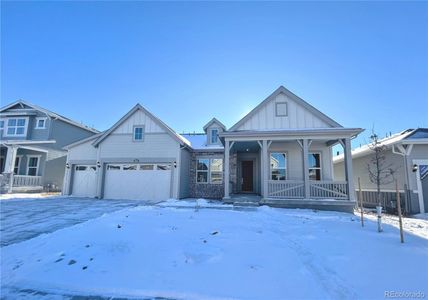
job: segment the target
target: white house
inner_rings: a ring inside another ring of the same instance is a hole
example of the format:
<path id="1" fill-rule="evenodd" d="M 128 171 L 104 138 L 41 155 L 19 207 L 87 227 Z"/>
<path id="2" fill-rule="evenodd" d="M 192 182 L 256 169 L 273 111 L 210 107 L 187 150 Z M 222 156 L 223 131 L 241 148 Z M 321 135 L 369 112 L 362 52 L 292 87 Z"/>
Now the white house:
<path id="1" fill-rule="evenodd" d="M 281 86 L 243 118 L 228 130 L 218 119 L 214 118 L 203 127 L 205 133 L 180 135 L 144 108 L 138 104 L 107 131 L 67 146 L 68 154 L 64 193 L 69 195 L 119 199 L 136 199 L 159 200 L 193 197 L 220 198 L 227 202 L 251 202 L 288 207 L 314 207 L 350 211 L 355 203 L 350 140 L 361 132 L 361 128 L 345 128 L 285 88 Z M 344 180 L 334 181 L 331 147 L 339 143 L 343 145 L 345 154 Z"/>
<path id="2" fill-rule="evenodd" d="M 402 195 L 405 206 L 407 212 L 414 213 L 419 213 L 428 212 L 428 128 L 418 128 L 416 129 L 408 129 L 380 140 L 380 144 L 386 148 L 385 155 L 385 166 L 390 166 L 395 171 L 389 183 L 381 186 L 384 207 L 389 207 L 391 204 L 389 200 L 395 200 L 396 189 L 394 179 L 398 181 L 400 191 Z M 367 206 L 376 204 L 376 185 L 370 181 L 367 168 L 370 158 L 374 153 L 367 144 L 352 151 L 353 169 L 354 179 L 360 178 L 364 202 Z M 343 171 L 344 156 L 340 155 L 333 158 L 335 178 L 340 180 L 345 178 Z M 355 189 L 358 189 L 357 181 L 354 181 Z"/>

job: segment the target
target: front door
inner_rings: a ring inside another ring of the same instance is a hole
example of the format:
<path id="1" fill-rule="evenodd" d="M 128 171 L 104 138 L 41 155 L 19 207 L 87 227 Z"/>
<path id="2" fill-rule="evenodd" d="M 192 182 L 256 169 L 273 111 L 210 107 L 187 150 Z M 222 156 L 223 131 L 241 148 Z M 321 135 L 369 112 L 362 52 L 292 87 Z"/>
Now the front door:
<path id="1" fill-rule="evenodd" d="M 253 192 L 253 161 L 242 161 L 241 164 L 242 183 L 241 190 L 243 192 Z"/>

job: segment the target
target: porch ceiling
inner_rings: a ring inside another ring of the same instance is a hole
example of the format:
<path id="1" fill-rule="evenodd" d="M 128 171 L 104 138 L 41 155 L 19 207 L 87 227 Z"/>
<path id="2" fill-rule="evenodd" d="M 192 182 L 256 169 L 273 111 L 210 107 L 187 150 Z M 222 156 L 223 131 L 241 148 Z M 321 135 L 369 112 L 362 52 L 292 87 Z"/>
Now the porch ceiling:
<path id="1" fill-rule="evenodd" d="M 257 141 L 245 141 L 243 142 L 235 142 L 231 150 L 232 152 L 241 153 L 245 153 L 258 152 L 260 148 L 259 143 L 258 145 Z"/>

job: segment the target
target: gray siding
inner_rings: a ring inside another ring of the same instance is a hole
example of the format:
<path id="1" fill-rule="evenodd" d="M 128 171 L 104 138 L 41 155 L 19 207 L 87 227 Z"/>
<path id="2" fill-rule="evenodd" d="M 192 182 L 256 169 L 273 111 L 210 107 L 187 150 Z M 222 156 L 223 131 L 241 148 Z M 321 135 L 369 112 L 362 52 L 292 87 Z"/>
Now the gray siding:
<path id="1" fill-rule="evenodd" d="M 190 167 L 191 155 L 188 149 L 181 149 L 180 167 L 180 187 L 179 198 L 186 198 L 190 196 Z"/>
<path id="2" fill-rule="evenodd" d="M 52 145 L 52 148 L 61 149 L 65 146 L 85 138 L 94 135 L 94 133 L 67 123 L 60 120 L 52 120 L 50 138 L 56 141 L 56 143 Z"/>

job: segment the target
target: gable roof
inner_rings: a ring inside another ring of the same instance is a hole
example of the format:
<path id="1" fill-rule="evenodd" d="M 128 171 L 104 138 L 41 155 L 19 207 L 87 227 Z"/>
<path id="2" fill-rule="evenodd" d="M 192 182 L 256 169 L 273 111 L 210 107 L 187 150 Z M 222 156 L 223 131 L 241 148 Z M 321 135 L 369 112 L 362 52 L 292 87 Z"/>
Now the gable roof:
<path id="1" fill-rule="evenodd" d="M 417 143 L 424 144 L 428 144 L 428 128 L 418 128 L 416 129 L 407 129 L 398 133 L 389 136 L 380 140 L 379 139 L 379 144 L 386 147 L 390 147 L 397 144 L 412 144 Z M 372 153 L 372 149 L 370 147 L 370 143 L 369 143 L 355 149 L 351 153 L 353 158 L 357 158 L 366 156 L 368 154 Z M 333 157 L 333 163 L 338 163 L 344 160 L 343 154 Z"/>
<path id="2" fill-rule="evenodd" d="M 182 145 L 190 146 L 190 142 L 186 139 L 174 131 L 167 125 L 147 110 L 140 104 L 136 104 L 133 108 L 109 129 L 102 133 L 92 144 L 95 146 L 97 146 L 115 130 L 137 111 L 140 110 L 149 116 L 158 125 L 162 128 L 174 139 Z"/>
<path id="3" fill-rule="evenodd" d="M 99 131 L 93 128 L 77 122 L 68 118 L 41 107 L 28 102 L 26 102 L 22 100 L 19 100 L 12 103 L 1 108 L 0 109 L 0 113 L 2 113 L 9 109 L 19 105 L 23 108 L 24 108 L 28 107 L 41 112 L 53 118 L 58 119 L 62 121 L 75 126 L 94 133 L 99 133 Z"/>
<path id="4" fill-rule="evenodd" d="M 344 127 L 338 123 L 314 107 L 307 102 L 290 91 L 283 86 L 280 86 L 270 95 L 252 110 L 245 116 L 230 128 L 229 131 L 233 131 L 240 127 L 243 123 L 249 119 L 256 113 L 264 106 L 269 102 L 273 100 L 281 93 L 283 93 L 297 103 L 302 106 L 315 115 L 325 122 L 333 127 Z"/>
<path id="5" fill-rule="evenodd" d="M 226 126 L 217 119 L 215 117 L 211 119 L 203 128 L 203 129 L 206 133 L 207 128 L 213 124 L 214 123 L 218 124 L 223 130 L 226 130 Z"/>

